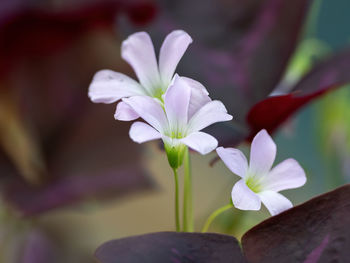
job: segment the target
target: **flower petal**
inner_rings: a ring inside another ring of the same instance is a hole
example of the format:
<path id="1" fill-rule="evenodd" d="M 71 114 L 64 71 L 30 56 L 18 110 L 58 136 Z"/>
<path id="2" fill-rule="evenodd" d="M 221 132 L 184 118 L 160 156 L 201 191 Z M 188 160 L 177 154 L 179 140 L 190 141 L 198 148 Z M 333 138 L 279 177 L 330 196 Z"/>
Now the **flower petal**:
<path id="1" fill-rule="evenodd" d="M 212 151 L 217 147 L 218 143 L 216 139 L 212 136 L 206 133 L 202 132 L 195 132 L 180 140 L 180 141 L 185 144 L 192 149 L 202 154 L 203 155 L 208 153 Z"/>
<path id="2" fill-rule="evenodd" d="M 181 58 L 188 47 L 191 42 L 192 44 L 192 39 L 187 33 L 182 30 L 176 30 L 168 34 L 163 43 L 160 50 L 159 61 L 159 69 L 162 81 L 167 86 L 170 82 L 177 66 Z"/>
<path id="3" fill-rule="evenodd" d="M 164 111 L 160 104 L 154 99 L 150 97 L 146 96 L 135 96 L 128 98 L 124 98 L 123 101 L 129 105 L 138 115 L 152 126 L 157 130 L 162 133 L 164 130 L 168 125 L 167 119 L 165 115 Z"/>
<path id="4" fill-rule="evenodd" d="M 254 138 L 252 142 L 250 156 L 250 163 L 249 168 L 251 173 L 258 176 L 263 176 L 267 174 L 271 168 L 276 156 L 276 146 L 272 139 L 269 135 L 266 130 L 261 130 Z"/>
<path id="5" fill-rule="evenodd" d="M 228 114 L 226 109 L 222 102 L 215 100 L 216 101 L 211 101 L 207 103 L 196 112 L 189 121 L 188 125 L 189 127 L 189 131 L 191 132 L 198 131 L 214 123 L 219 122 L 232 120 L 232 116 Z"/>
<path id="6" fill-rule="evenodd" d="M 131 35 L 125 40 L 123 41 L 121 51 L 122 58 L 130 64 L 135 72 L 142 86 L 146 88 L 151 95 L 154 88 L 159 85 L 160 81 L 158 67 L 155 54 L 154 48 L 151 40 L 149 35 L 145 32 L 139 32 Z"/>
<path id="7" fill-rule="evenodd" d="M 149 141 L 159 139 L 161 138 L 161 134 L 159 132 L 149 125 L 145 123 L 141 122 L 137 122 L 133 123 L 130 129 L 129 134 L 130 138 L 135 142 L 139 143 L 143 143 Z"/>
<path id="8" fill-rule="evenodd" d="M 89 87 L 88 95 L 93 102 L 98 103 L 111 103 L 115 102 L 124 97 L 139 95 L 145 95 L 145 91 L 140 84 L 131 78 L 121 73 L 108 70 L 102 70 L 97 72 L 93 78 L 92 82 Z"/>
<path id="9" fill-rule="evenodd" d="M 202 107 L 207 103 L 211 101 L 210 97 L 208 96 L 209 94 L 205 87 L 199 82 L 190 78 L 184 77 L 181 78 L 190 86 L 191 90 L 191 95 L 189 107 L 188 112 L 188 119 L 191 119 L 194 114 L 195 113 Z"/>
<path id="10" fill-rule="evenodd" d="M 264 189 L 278 192 L 282 190 L 297 188 L 303 186 L 306 182 L 306 177 L 305 173 L 303 169 L 296 160 L 292 159 L 287 159 L 276 166 L 264 177 L 263 181 Z"/>
<path id="11" fill-rule="evenodd" d="M 182 80 L 182 78 L 177 75 L 174 78 L 173 82 L 167 90 L 164 99 L 164 105 L 166 113 L 169 123 L 171 131 L 175 131 L 184 132 L 187 122 L 187 117 L 190 98 L 191 94 L 191 90 L 187 83 Z"/>
<path id="12" fill-rule="evenodd" d="M 278 193 L 273 191 L 263 191 L 258 194 L 261 199 L 261 200 L 268 210 L 272 216 L 276 215 L 284 211 L 293 207 L 293 205 L 290 201 L 289 199 Z"/>
<path id="13" fill-rule="evenodd" d="M 243 178 L 244 178 L 247 172 L 248 168 L 248 163 L 246 158 L 243 153 L 239 150 L 234 148 L 229 148 L 219 147 L 215 150 L 219 156 L 228 168 L 235 174 Z"/>
<path id="14" fill-rule="evenodd" d="M 116 120 L 125 121 L 131 121 L 136 119 L 139 118 L 139 115 L 126 103 L 122 101 L 118 103 L 114 117 Z"/>
<path id="15" fill-rule="evenodd" d="M 244 179 L 240 179 L 234 186 L 232 190 L 231 197 L 232 195 L 232 201 L 235 207 L 242 210 L 260 210 L 261 206 L 261 201 L 258 195 L 253 192 L 245 183 Z"/>

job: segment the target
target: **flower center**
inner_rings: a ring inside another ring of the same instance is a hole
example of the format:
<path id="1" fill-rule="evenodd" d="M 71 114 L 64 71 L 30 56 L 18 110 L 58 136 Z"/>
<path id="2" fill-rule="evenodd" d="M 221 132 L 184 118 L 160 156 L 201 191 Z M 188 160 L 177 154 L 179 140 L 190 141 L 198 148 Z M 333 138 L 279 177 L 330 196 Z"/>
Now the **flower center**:
<path id="1" fill-rule="evenodd" d="M 163 88 L 158 87 L 154 89 L 152 93 L 152 97 L 159 99 L 162 103 L 163 102 L 163 98 L 162 97 L 164 93 L 162 89 Z"/>
<path id="2" fill-rule="evenodd" d="M 180 131 L 172 131 L 169 137 L 173 138 L 174 139 L 180 139 L 185 137 L 185 134 Z"/>
<path id="3" fill-rule="evenodd" d="M 262 188 L 261 179 L 262 177 L 254 175 L 250 175 L 246 177 L 245 182 L 248 187 L 255 193 L 257 193 L 261 192 Z"/>

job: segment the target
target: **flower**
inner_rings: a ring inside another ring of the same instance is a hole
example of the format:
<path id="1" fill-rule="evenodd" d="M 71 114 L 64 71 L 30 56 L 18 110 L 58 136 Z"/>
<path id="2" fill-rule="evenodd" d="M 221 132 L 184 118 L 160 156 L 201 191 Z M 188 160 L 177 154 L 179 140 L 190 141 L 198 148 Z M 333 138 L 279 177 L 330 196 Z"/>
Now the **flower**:
<path id="1" fill-rule="evenodd" d="M 183 157 L 183 150 L 187 146 L 202 154 L 207 154 L 216 148 L 218 143 L 214 137 L 206 133 L 199 131 L 213 123 L 232 120 L 232 116 L 227 113 L 225 106 L 218 100 L 211 101 L 207 95 L 203 96 L 192 96 L 196 90 L 203 90 L 199 87 L 194 87 L 201 84 L 197 82 L 192 82 L 192 89 L 186 78 L 175 75 L 174 80 L 167 90 L 164 96 L 164 105 L 160 104 L 156 99 L 146 96 L 136 96 L 121 99 L 143 119 L 148 123 L 136 122 L 132 124 L 129 134 L 132 140 L 139 143 L 158 139 L 162 139 L 166 150 L 169 162 L 172 168 L 176 168 L 181 165 Z"/>
<path id="2" fill-rule="evenodd" d="M 275 215 L 292 207 L 292 203 L 285 197 L 277 192 L 283 190 L 297 188 L 303 186 L 307 180 L 303 168 L 293 159 L 287 159 L 271 169 L 273 163 L 276 155 L 276 146 L 272 139 L 265 130 L 261 130 L 254 138 L 251 145 L 250 162 L 249 166 L 246 158 L 240 150 L 232 148 L 226 148 L 220 147 L 216 149 L 219 156 L 230 170 L 242 178 L 234 186 L 231 193 L 234 206 L 239 209 L 246 210 L 259 210 L 262 202 L 269 211 L 271 215 Z"/>
<path id="3" fill-rule="evenodd" d="M 156 98 L 162 102 L 163 96 L 171 82 L 177 65 L 190 43 L 192 43 L 192 38 L 185 32 L 181 30 L 176 30 L 167 35 L 161 47 L 159 57 L 159 64 L 157 61 L 153 45 L 150 36 L 145 32 L 138 32 L 131 35 L 122 43 L 121 54 L 122 58 L 129 63 L 134 70 L 139 81 L 139 83 L 127 76 L 121 73 L 108 70 L 102 70 L 96 73 L 90 86 L 88 95 L 93 102 L 98 103 L 113 103 L 123 98 L 135 96 L 147 96 Z M 116 119 L 127 121 L 134 120 L 139 117 L 128 105 L 123 102 L 119 102 L 115 116 Z M 185 81 L 192 82 L 192 79 L 186 78 Z M 205 89 L 203 92 L 208 93 Z"/>

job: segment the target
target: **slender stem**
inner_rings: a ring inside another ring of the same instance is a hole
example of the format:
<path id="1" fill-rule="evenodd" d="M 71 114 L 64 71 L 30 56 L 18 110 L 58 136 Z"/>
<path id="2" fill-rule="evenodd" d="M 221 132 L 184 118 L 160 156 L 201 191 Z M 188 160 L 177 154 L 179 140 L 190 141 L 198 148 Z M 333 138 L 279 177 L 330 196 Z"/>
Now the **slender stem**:
<path id="1" fill-rule="evenodd" d="M 208 230 L 211 224 L 216 217 L 227 210 L 233 207 L 233 205 L 232 204 L 228 204 L 214 211 L 208 218 L 201 232 L 204 233 Z"/>
<path id="2" fill-rule="evenodd" d="M 181 228 L 180 227 L 180 223 L 179 206 L 179 194 L 178 177 L 178 173 L 177 169 L 173 169 L 175 182 L 175 213 L 176 231 L 179 232 L 180 232 Z"/>
<path id="3" fill-rule="evenodd" d="M 186 148 L 184 158 L 184 189 L 183 210 L 183 231 L 188 232 L 193 232 L 194 227 L 193 218 L 193 206 L 192 187 L 192 183 L 191 166 L 190 157 L 188 148 Z"/>

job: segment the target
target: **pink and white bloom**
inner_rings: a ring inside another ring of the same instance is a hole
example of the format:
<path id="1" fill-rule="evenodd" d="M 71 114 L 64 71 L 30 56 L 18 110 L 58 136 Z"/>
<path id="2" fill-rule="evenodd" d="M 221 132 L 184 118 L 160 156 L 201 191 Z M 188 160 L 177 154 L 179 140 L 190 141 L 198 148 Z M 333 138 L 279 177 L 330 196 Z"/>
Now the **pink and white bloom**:
<path id="1" fill-rule="evenodd" d="M 297 161 L 293 159 L 288 159 L 282 162 L 271 169 L 276 155 L 276 146 L 269 134 L 265 130 L 261 130 L 254 138 L 252 142 L 250 156 L 250 161 L 249 166 L 247 160 L 243 153 L 237 149 L 220 147 L 216 150 L 219 156 L 230 170 L 242 178 L 234 186 L 232 190 L 232 201 L 235 207 L 242 210 L 260 210 L 261 206 L 261 202 L 265 205 L 271 215 L 275 215 L 292 207 L 292 203 L 285 197 L 277 192 L 284 190 L 296 188 L 303 186 L 306 182 L 306 177 L 304 171 Z"/>
<path id="2" fill-rule="evenodd" d="M 131 65 L 139 81 L 139 82 L 121 73 L 108 70 L 102 70 L 96 73 L 90 85 L 88 94 L 91 100 L 96 103 L 114 103 L 121 99 L 136 96 L 147 96 L 159 99 L 162 102 L 165 93 L 173 78 L 176 67 L 187 48 L 193 39 L 185 32 L 181 30 L 176 30 L 167 35 L 161 47 L 158 62 L 155 53 L 153 44 L 149 35 L 145 32 L 140 32 L 132 34 L 122 43 L 121 52 L 122 58 Z M 127 121 L 136 119 L 139 117 L 128 105 L 123 102 L 119 102 L 115 116 L 116 119 Z M 191 82 L 191 79 L 186 78 L 185 81 Z M 204 90 L 202 92 L 207 92 L 203 86 Z"/>
<path id="3" fill-rule="evenodd" d="M 232 116 L 228 114 L 226 109 L 222 102 L 216 100 L 212 101 L 208 96 L 195 96 L 196 99 L 192 99 L 195 88 L 190 86 L 200 85 L 197 81 L 190 85 L 186 78 L 180 77 L 176 75 L 172 83 L 167 90 L 164 96 L 164 105 L 158 103 L 156 99 L 146 96 L 135 96 L 128 98 L 123 98 L 123 102 L 129 106 L 144 120 L 148 123 L 140 122 L 133 123 L 129 133 L 132 140 L 139 143 L 159 139 L 163 140 L 170 164 L 174 168 L 178 167 L 182 164 L 183 150 L 187 146 L 202 154 L 207 154 L 216 148 L 218 144 L 217 140 L 212 136 L 206 133 L 199 131 L 213 123 L 232 120 Z"/>

